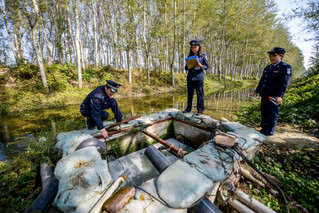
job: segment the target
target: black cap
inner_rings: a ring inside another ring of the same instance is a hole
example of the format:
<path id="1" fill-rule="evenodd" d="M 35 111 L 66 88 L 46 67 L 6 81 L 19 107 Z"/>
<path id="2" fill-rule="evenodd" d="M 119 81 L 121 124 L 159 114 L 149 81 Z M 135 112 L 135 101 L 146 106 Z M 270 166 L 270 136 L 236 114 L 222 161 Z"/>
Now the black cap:
<path id="1" fill-rule="evenodd" d="M 106 80 L 107 83 L 106 86 L 111 89 L 112 92 L 116 93 L 119 87 L 123 85 L 119 84 L 116 82 L 110 80 Z"/>
<path id="2" fill-rule="evenodd" d="M 201 44 L 201 40 L 197 39 L 192 40 L 190 41 L 190 45 L 200 45 Z"/>
<path id="3" fill-rule="evenodd" d="M 278 47 L 273 48 L 272 50 L 267 52 L 267 53 L 271 54 L 272 53 L 285 54 L 285 52 L 286 52 L 284 48 Z"/>

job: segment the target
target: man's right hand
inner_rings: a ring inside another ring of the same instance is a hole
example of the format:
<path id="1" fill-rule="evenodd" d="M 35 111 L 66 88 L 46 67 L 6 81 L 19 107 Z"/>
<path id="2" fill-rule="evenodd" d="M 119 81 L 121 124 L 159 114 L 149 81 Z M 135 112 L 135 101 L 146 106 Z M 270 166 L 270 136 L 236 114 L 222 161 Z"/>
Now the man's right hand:
<path id="1" fill-rule="evenodd" d="M 105 129 L 101 132 L 104 138 L 108 138 L 108 133 Z"/>
<path id="2" fill-rule="evenodd" d="M 259 96 L 258 95 L 258 93 L 254 92 L 252 96 L 255 97 Z"/>

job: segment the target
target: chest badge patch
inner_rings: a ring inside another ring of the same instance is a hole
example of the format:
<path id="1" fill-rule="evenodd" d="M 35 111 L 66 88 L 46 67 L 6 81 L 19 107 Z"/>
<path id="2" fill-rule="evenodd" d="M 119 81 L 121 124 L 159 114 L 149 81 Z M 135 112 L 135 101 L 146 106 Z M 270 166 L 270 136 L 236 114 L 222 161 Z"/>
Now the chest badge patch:
<path id="1" fill-rule="evenodd" d="M 291 74 L 291 68 L 288 68 L 287 70 L 287 74 Z"/>
<path id="2" fill-rule="evenodd" d="M 273 73 L 279 73 L 279 71 L 273 71 Z"/>

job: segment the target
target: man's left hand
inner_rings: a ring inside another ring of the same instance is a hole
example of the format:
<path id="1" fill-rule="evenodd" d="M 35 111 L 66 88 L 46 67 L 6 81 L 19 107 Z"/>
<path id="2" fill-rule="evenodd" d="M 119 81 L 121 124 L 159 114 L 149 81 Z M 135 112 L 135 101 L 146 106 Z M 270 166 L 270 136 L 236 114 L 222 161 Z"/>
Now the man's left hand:
<path id="1" fill-rule="evenodd" d="M 280 97 L 275 97 L 276 101 L 277 104 L 281 104 L 282 100 L 282 98 Z"/>

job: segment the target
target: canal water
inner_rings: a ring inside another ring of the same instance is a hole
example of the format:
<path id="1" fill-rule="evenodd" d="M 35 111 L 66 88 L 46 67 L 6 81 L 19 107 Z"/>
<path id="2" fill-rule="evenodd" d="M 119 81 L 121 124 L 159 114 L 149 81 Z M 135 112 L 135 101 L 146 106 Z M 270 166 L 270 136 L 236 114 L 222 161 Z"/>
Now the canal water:
<path id="1" fill-rule="evenodd" d="M 60 132 L 76 130 L 85 128 L 85 121 L 79 111 L 79 105 L 65 108 L 31 112 L 7 115 L 0 115 L 0 144 L 0 160 L 2 161 L 11 158 L 18 153 L 26 150 L 28 145 L 31 140 L 38 140 L 37 136 L 42 132 L 51 132 L 55 135 Z M 120 99 L 117 100 L 126 119 L 137 115 L 142 115 L 154 113 L 170 108 L 176 108 L 182 111 L 186 109 L 187 101 L 187 94 L 183 93 L 165 94 L 150 96 L 130 98 Z M 235 112 L 239 110 L 242 106 L 251 104 L 252 100 L 249 99 L 252 89 L 247 88 L 223 92 L 219 92 L 205 97 L 205 109 L 204 114 L 211 116 L 216 119 L 225 118 L 231 120 Z M 195 93 L 192 112 L 196 113 L 196 95 Z M 114 120 L 114 116 L 109 108 L 110 117 L 107 120 Z"/>

